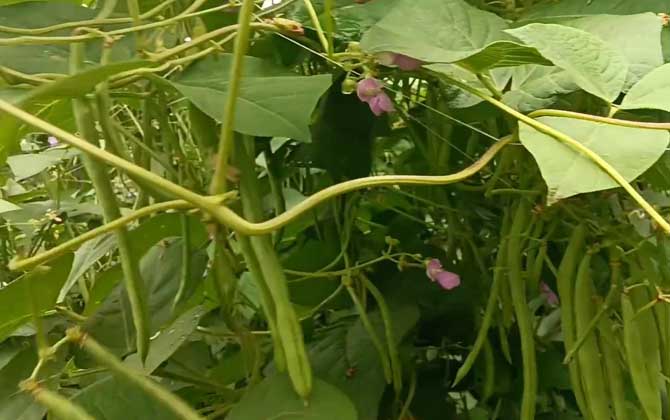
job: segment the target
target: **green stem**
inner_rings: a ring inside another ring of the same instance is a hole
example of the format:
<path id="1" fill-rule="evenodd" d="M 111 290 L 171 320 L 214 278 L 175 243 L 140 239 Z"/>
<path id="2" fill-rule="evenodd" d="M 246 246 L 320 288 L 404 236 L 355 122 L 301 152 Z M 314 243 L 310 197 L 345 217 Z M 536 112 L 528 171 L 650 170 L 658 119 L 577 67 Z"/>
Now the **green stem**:
<path id="1" fill-rule="evenodd" d="M 311 0 L 304 0 L 305 7 L 309 15 L 318 37 L 322 47 L 324 51 L 330 51 L 329 42 L 320 23 L 319 18 L 313 5 Z"/>
<path id="2" fill-rule="evenodd" d="M 100 161 L 110 164 L 127 172 L 162 190 L 171 195 L 187 201 L 204 210 L 220 223 L 229 227 L 244 235 L 261 235 L 270 233 L 284 226 L 300 216 L 333 197 L 362 189 L 380 186 L 411 185 L 445 185 L 460 182 L 474 175 L 491 161 L 496 154 L 512 141 L 511 137 L 507 137 L 495 143 L 474 163 L 468 167 L 453 174 L 437 176 L 405 175 L 389 175 L 365 177 L 339 183 L 313 194 L 281 215 L 264 222 L 250 223 L 225 206 L 221 206 L 215 197 L 206 197 L 195 193 L 188 189 L 168 181 L 157 175 L 90 144 L 80 138 L 21 109 L 0 98 L 0 110 L 58 138 L 63 142 L 73 146 Z"/>
<path id="3" fill-rule="evenodd" d="M 326 23 L 326 27 L 327 43 L 328 47 L 327 50 L 328 56 L 332 61 L 334 52 L 334 35 L 335 27 L 334 29 L 333 8 L 333 0 L 324 0 L 324 8 Z"/>
<path id="4" fill-rule="evenodd" d="M 133 222 L 134 221 L 154 213 L 167 210 L 188 209 L 193 207 L 192 203 L 182 200 L 175 200 L 151 205 L 135 211 L 96 228 L 84 232 L 78 236 L 29 258 L 19 259 L 15 259 L 9 263 L 8 268 L 13 271 L 23 270 L 27 270 L 63 255 L 80 246 L 86 242 L 97 237 L 114 231 Z"/>
<path id="5" fill-rule="evenodd" d="M 245 57 L 249 44 L 251 33 L 251 21 L 255 5 L 254 0 L 243 0 L 238 19 L 238 26 L 237 37 L 235 41 L 234 55 L 229 74 L 228 83 L 228 90 L 220 134 L 219 143 L 214 175 L 210 188 L 210 193 L 215 194 L 226 191 L 226 177 L 228 165 L 228 160 L 233 149 L 236 108 L 244 65 Z"/>
<path id="6" fill-rule="evenodd" d="M 108 18 L 113 12 L 117 4 L 118 0 L 104 0 L 104 4 L 96 16 L 95 20 L 103 20 Z"/>
<path id="7" fill-rule="evenodd" d="M 658 123 L 648 122 L 632 121 L 586 114 L 570 111 L 547 109 L 541 109 L 528 114 L 529 117 L 534 118 L 538 118 L 543 116 L 569 118 L 620 126 L 624 127 L 648 129 L 663 130 L 670 130 L 670 123 Z"/>
<path id="8" fill-rule="evenodd" d="M 127 0 L 127 8 L 133 24 L 136 27 L 141 25 L 140 7 L 139 6 L 138 0 Z"/>
<path id="9" fill-rule="evenodd" d="M 119 24 L 132 22 L 132 18 L 116 18 L 106 19 L 96 18 L 88 20 L 66 22 L 49 26 L 37 28 L 24 28 L 0 26 L 0 32 L 31 35 L 38 35 L 42 34 L 70 28 L 87 27 L 91 27 L 112 24 Z M 146 20 L 160 13 L 163 9 L 176 1 L 177 0 L 166 0 L 140 16 L 142 20 Z"/>
<path id="10" fill-rule="evenodd" d="M 132 251 L 126 229 L 124 225 L 115 231 L 126 289 L 130 301 L 134 327 L 135 325 L 138 353 L 143 361 L 148 352 L 150 331 L 148 325 L 148 308 L 146 304 L 146 293 L 143 281 L 140 275 L 138 262 Z M 108 223 L 121 217 L 116 197 L 107 173 L 107 167 L 85 154 L 82 158 L 87 172 L 92 182 L 102 209 L 105 220 Z M 97 138 L 97 133 L 94 123 L 94 119 L 89 105 L 83 98 L 72 98 L 73 111 L 79 132 L 91 143 Z M 71 46 L 70 71 L 73 75 L 78 72 L 83 61 L 83 45 L 76 43 Z"/>
<path id="11" fill-rule="evenodd" d="M 186 420 L 204 420 L 195 410 L 178 397 L 157 384 L 147 377 L 141 372 L 130 368 L 121 361 L 116 358 L 113 354 L 105 349 L 96 341 L 78 328 L 74 328 L 67 331 L 67 335 L 70 341 L 79 344 L 91 357 L 114 373 L 140 388 L 150 396 L 154 398 L 171 411 L 179 418 Z"/>
<path id="12" fill-rule="evenodd" d="M 445 76 L 451 83 L 475 95 L 497 107 L 522 122 L 530 126 L 539 132 L 547 135 L 563 143 L 572 149 L 586 157 L 598 166 L 628 193 L 666 233 L 670 234 L 670 225 L 631 185 L 619 172 L 601 157 L 583 144 L 571 137 L 549 126 L 521 113 L 500 101 L 490 96 L 483 93 L 464 82 Z"/>
<path id="13" fill-rule="evenodd" d="M 35 381 L 30 380 L 22 382 L 20 386 L 23 391 L 29 392 L 36 401 L 48 409 L 52 414 L 61 419 L 76 420 L 95 420 L 95 418 L 89 414 L 82 408 L 75 404 L 67 398 L 57 393 L 42 387 Z"/>

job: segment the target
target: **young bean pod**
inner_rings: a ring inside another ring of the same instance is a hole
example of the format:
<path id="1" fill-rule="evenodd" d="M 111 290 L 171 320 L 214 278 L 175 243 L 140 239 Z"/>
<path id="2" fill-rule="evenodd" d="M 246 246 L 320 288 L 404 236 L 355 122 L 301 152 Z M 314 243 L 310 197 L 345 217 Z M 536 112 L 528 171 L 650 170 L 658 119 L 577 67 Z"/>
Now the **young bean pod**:
<path id="1" fill-rule="evenodd" d="M 521 201 L 517 208 L 510 231 L 507 252 L 507 261 L 509 277 L 509 286 L 512 297 L 518 329 L 521 341 L 524 386 L 522 398 L 520 420 L 534 420 L 535 416 L 537 393 L 537 372 L 534 337 L 531 314 L 526 300 L 525 285 L 522 274 L 521 237 L 530 216 L 530 204 L 526 201 Z"/>
<path id="2" fill-rule="evenodd" d="M 557 287 L 561 303 L 561 315 L 562 329 L 565 351 L 567 352 L 575 345 L 574 308 L 573 302 L 574 280 L 575 272 L 579 259 L 578 259 L 582 252 L 586 235 L 586 230 L 585 226 L 581 225 L 574 229 L 558 269 L 557 283 Z M 569 364 L 569 374 L 572 387 L 578 407 L 583 414 L 587 415 L 588 411 L 586 405 L 581 380 L 578 361 L 574 360 Z"/>
<path id="3" fill-rule="evenodd" d="M 648 420 L 660 420 L 662 412 L 660 396 L 657 386 L 651 376 L 646 363 L 644 355 L 649 349 L 643 346 L 640 330 L 644 328 L 639 319 L 635 319 L 635 310 L 630 297 L 623 293 L 621 303 L 624 326 L 623 331 L 625 352 L 629 370 L 635 392 L 640 402 L 643 411 L 646 415 Z"/>
<path id="4" fill-rule="evenodd" d="M 605 384 L 602 379 L 604 374 L 596 332 L 594 330 L 587 335 L 582 346 L 577 353 L 586 405 L 594 420 L 607 420 L 611 418 L 608 402 L 609 398 Z M 578 269 L 575 290 L 575 327 L 578 335 L 586 334 L 590 324 L 595 315 L 593 299 L 594 290 L 591 278 L 591 257 L 588 253 L 583 258 Z"/>

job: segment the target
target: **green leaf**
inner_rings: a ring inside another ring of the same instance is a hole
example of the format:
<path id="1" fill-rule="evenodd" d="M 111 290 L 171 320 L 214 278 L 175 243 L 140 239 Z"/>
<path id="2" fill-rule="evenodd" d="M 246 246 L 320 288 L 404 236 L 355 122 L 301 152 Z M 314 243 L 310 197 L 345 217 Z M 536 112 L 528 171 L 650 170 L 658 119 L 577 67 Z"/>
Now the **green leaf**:
<path id="1" fill-rule="evenodd" d="M 603 41 L 621 53 L 627 60 L 629 64 L 624 90 L 627 90 L 649 72 L 663 64 L 663 57 L 661 43 L 662 22 L 660 17 L 651 13 L 644 13 L 630 16 L 606 15 L 589 16 L 576 19 L 566 19 L 555 22 L 583 30 L 597 36 Z"/>
<path id="2" fill-rule="evenodd" d="M 81 153 L 78 150 L 70 148 L 58 148 L 56 149 L 50 149 L 37 153 L 24 154 L 11 156 L 7 157 L 7 162 L 15 176 L 15 180 L 19 181 L 33 176 L 39 174 L 44 170 L 59 163 L 63 160 L 75 157 Z"/>
<path id="3" fill-rule="evenodd" d="M 153 397 L 148 395 L 142 390 L 132 384 L 112 376 L 108 376 L 86 387 L 72 398 L 72 402 L 82 407 L 97 420 L 144 420 L 153 418 L 164 420 L 176 420 L 180 418 Z"/>
<path id="4" fill-rule="evenodd" d="M 244 71 L 237 102 L 235 125 L 235 130 L 245 134 L 259 136 L 283 136 L 306 142 L 310 140 L 309 126 L 311 114 L 319 98 L 331 84 L 331 75 L 301 76 L 292 71 L 254 57 L 246 57 Z M 180 77 L 172 83 L 182 94 L 205 113 L 220 122 L 224 111 L 228 90 L 229 73 L 232 55 L 225 54 L 217 58 L 208 58 L 200 61 L 192 66 Z"/>
<path id="5" fill-rule="evenodd" d="M 181 276 L 182 254 L 181 239 L 175 239 L 153 246 L 140 261 L 141 278 L 145 282 L 149 297 L 148 302 L 149 312 L 151 316 L 150 324 L 152 336 L 172 320 L 175 315 L 172 310 L 172 304 L 178 289 Z M 129 351 L 125 347 L 123 328 L 119 328 L 123 323 L 122 307 L 121 303 L 123 288 L 119 283 L 102 303 L 98 305 L 87 321 L 86 326 L 102 344 L 116 352 L 123 353 Z M 192 258 L 192 264 L 191 281 L 201 281 L 207 261 L 201 253 L 193 253 Z M 206 237 L 202 224 L 193 223 L 198 229 L 198 233 Z M 118 283 L 121 277 L 119 271 L 119 277 L 113 280 Z M 175 222 L 175 227 L 179 230 L 179 224 Z"/>
<path id="6" fill-rule="evenodd" d="M 0 342 L 4 339 L 23 323 L 30 319 L 32 312 L 31 301 L 28 297 L 30 280 L 40 289 L 34 290 L 37 309 L 40 312 L 50 309 L 54 306 L 59 290 L 65 281 L 72 262 L 72 254 L 67 254 L 48 264 L 51 268 L 47 273 L 35 273 L 33 277 L 22 277 L 0 289 Z"/>
<path id="7" fill-rule="evenodd" d="M 8 201 L 0 199 L 0 214 L 21 209 L 22 208 Z"/>
<path id="8" fill-rule="evenodd" d="M 582 89 L 609 102 L 614 101 L 623 89 L 628 69 L 628 64 L 625 57 L 619 52 L 597 37 L 587 32 L 566 26 L 551 24 L 531 24 L 519 28 L 507 30 L 507 32 L 536 48 L 547 58 L 559 67 L 564 69 Z"/>
<path id="9" fill-rule="evenodd" d="M 527 113 L 539 109 L 548 107 L 556 102 L 557 96 L 573 92 L 579 90 L 579 86 L 574 81 L 568 72 L 559 68 L 553 67 L 547 67 L 532 65 L 525 65 L 513 69 L 512 82 L 512 87 L 510 91 L 504 93 L 503 101 L 522 112 Z"/>
<path id="10" fill-rule="evenodd" d="M 285 374 L 277 374 L 267 378 L 247 392 L 239 403 L 233 409 L 228 416 L 228 420 L 286 420 L 290 419 L 317 420 L 331 419 L 344 420 L 358 420 L 356 410 L 350 400 L 335 387 L 315 377 L 313 390 L 308 405 L 295 393 L 288 378 Z"/>
<path id="11" fill-rule="evenodd" d="M 668 82 L 670 79 L 670 64 L 666 64 L 652 71 L 635 85 L 632 88 L 625 97 L 620 106 L 623 109 L 659 109 L 670 113 L 670 86 Z"/>
<path id="12" fill-rule="evenodd" d="M 74 260 L 67 280 L 59 292 L 57 300 L 59 302 L 63 301 L 70 290 L 81 276 L 83 276 L 97 261 L 117 247 L 116 236 L 112 233 L 100 236 L 85 243 L 78 249 L 74 253 Z"/>
<path id="13" fill-rule="evenodd" d="M 528 63 L 551 64 L 532 47 L 522 45 L 516 42 L 503 32 L 509 26 L 504 20 L 496 15 L 475 8 L 462 0 L 426 0 L 418 8 L 414 0 L 399 0 L 387 15 L 368 30 L 361 41 L 361 47 L 369 53 L 390 52 L 403 54 L 428 63 L 458 63 L 478 72 L 493 68 L 518 65 Z"/>
<path id="14" fill-rule="evenodd" d="M 668 11 L 668 4 L 666 0 L 634 0 L 636 1 L 624 0 L 615 1 L 609 0 L 563 0 L 559 1 L 545 1 L 533 6 L 529 8 L 522 18 L 526 19 L 530 19 L 550 17 L 572 17 L 588 15 L 605 14 L 628 15 L 647 12 L 659 13 Z"/>
<path id="15" fill-rule="evenodd" d="M 146 374 L 150 374 L 172 355 L 189 337 L 191 333 L 195 330 L 202 316 L 210 310 L 203 306 L 195 306 L 181 314 L 174 322 L 161 330 L 157 337 L 152 338 L 149 352 L 143 366 L 142 365 L 136 353 L 125 361 L 144 371 Z"/>
<path id="16" fill-rule="evenodd" d="M 378 354 L 374 349 L 374 345 L 360 319 L 345 328 L 339 328 L 310 346 L 309 355 L 316 375 L 336 386 L 349 397 L 356 407 L 360 420 L 377 420 L 380 400 L 386 386 Z M 419 318 L 417 306 L 405 304 L 396 304 L 391 306 L 392 323 L 397 346 L 415 325 Z M 371 322 L 379 337 L 385 337 L 383 324 L 379 311 L 368 313 Z M 350 368 L 354 368 L 354 373 L 348 376 L 347 372 Z"/>
<path id="17" fill-rule="evenodd" d="M 537 120 L 570 136 L 583 144 L 610 164 L 628 181 L 632 181 L 648 169 L 662 156 L 670 140 L 668 132 L 624 127 L 566 118 L 542 117 Z M 568 146 L 522 123 L 520 127 L 520 141 L 533 155 L 549 188 L 548 201 L 552 202 L 578 194 L 614 188 L 619 185 L 594 163 Z"/>

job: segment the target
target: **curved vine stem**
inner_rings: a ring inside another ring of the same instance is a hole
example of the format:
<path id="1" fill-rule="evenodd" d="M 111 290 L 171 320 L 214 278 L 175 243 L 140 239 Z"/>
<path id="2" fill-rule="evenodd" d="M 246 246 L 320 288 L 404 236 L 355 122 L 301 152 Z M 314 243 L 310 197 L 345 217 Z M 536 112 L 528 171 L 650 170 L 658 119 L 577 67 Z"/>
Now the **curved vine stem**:
<path id="1" fill-rule="evenodd" d="M 572 149 L 586 157 L 598 166 L 628 193 L 667 234 L 670 234 L 670 225 L 631 185 L 617 170 L 600 156 L 578 141 L 571 137 L 518 111 L 498 100 L 463 82 L 448 76 L 442 76 L 449 82 L 495 106 L 520 121 L 530 126 L 539 132 L 547 135 L 563 143 Z"/>
<path id="2" fill-rule="evenodd" d="M 670 130 L 670 123 L 660 123 L 648 122 L 632 121 L 608 117 L 597 116 L 570 111 L 547 109 L 541 109 L 528 114 L 529 117 L 536 118 L 544 116 L 570 118 L 625 127 L 636 128 L 660 130 Z"/>
<path id="3" fill-rule="evenodd" d="M 493 144 L 475 163 L 453 174 L 433 176 L 411 175 L 388 175 L 359 178 L 333 185 L 314 194 L 284 213 L 264 222 L 252 223 L 244 219 L 227 207 L 220 205 L 220 199 L 215 196 L 204 196 L 162 178 L 155 174 L 90 144 L 84 140 L 25 111 L 0 98 L 0 109 L 32 126 L 57 137 L 61 141 L 83 151 L 99 161 L 103 161 L 139 178 L 173 196 L 184 200 L 210 214 L 216 221 L 245 235 L 260 235 L 270 233 L 284 226 L 315 207 L 337 196 L 362 189 L 383 186 L 408 185 L 445 185 L 460 182 L 474 175 L 484 167 L 507 145 L 512 141 L 512 137 L 508 136 Z"/>

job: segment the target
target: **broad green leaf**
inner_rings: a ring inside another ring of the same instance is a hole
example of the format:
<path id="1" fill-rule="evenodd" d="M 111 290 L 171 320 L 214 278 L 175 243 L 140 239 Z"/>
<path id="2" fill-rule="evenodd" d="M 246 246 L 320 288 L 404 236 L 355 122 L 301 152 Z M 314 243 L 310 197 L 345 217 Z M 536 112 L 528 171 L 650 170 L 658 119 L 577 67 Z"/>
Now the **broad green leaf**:
<path id="1" fill-rule="evenodd" d="M 265 379 L 246 393 L 242 399 L 233 409 L 226 418 L 230 420 L 286 420 L 290 419 L 313 420 L 335 419 L 340 420 L 357 420 L 358 416 L 355 408 L 349 399 L 335 387 L 317 378 L 314 378 L 314 388 L 307 405 L 294 391 L 287 375 L 283 374 L 276 374 Z"/>
<path id="2" fill-rule="evenodd" d="M 572 137 L 601 157 L 616 169 L 627 181 L 632 181 L 652 166 L 663 154 L 670 140 L 668 132 L 624 127 L 566 118 L 542 117 L 537 120 L 548 125 Z M 548 186 L 548 202 L 552 202 L 578 194 L 614 188 L 619 185 L 608 175 L 589 159 L 562 143 L 522 123 L 520 129 L 520 141 L 533 155 Z"/>
<path id="3" fill-rule="evenodd" d="M 609 102 L 614 101 L 623 89 L 628 69 L 628 64 L 625 57 L 619 52 L 594 35 L 584 31 L 566 26 L 551 24 L 531 24 L 519 28 L 507 30 L 507 32 L 536 48 L 547 58 L 559 67 L 564 69 L 582 89 Z"/>
<path id="4" fill-rule="evenodd" d="M 75 251 L 74 259 L 71 270 L 66 282 L 61 289 L 58 295 L 57 301 L 61 303 L 77 281 L 82 276 L 101 258 L 117 248 L 116 236 L 112 233 L 111 234 L 103 235 L 87 242 Z"/>
<path id="5" fill-rule="evenodd" d="M 13 203 L 5 200 L 0 199 L 0 214 L 7 212 L 18 210 L 22 209 L 21 208 Z"/>
<path id="6" fill-rule="evenodd" d="M 660 17 L 652 13 L 644 13 L 630 16 L 608 15 L 589 16 L 575 19 L 560 19 L 557 23 L 583 30 L 597 36 L 612 47 L 622 53 L 626 58 L 629 64 L 624 90 L 627 90 L 649 72 L 663 64 L 663 57 L 661 43 L 662 22 Z"/>
<path id="7" fill-rule="evenodd" d="M 670 64 L 666 64 L 652 71 L 635 85 L 632 88 L 625 97 L 621 104 L 620 108 L 627 109 L 658 109 L 670 112 L 670 77 Z"/>
<path id="8" fill-rule="evenodd" d="M 145 420 L 149 419 L 172 420 L 180 419 L 163 404 L 134 385 L 110 375 L 88 386 L 72 397 L 72 401 L 83 408 L 97 420 Z"/>
<path id="9" fill-rule="evenodd" d="M 157 337 L 152 337 L 149 352 L 143 366 L 136 353 L 126 360 L 128 364 L 132 358 L 132 366 L 144 371 L 146 374 L 150 374 L 172 355 L 189 337 L 199 324 L 201 317 L 208 312 L 208 308 L 201 306 L 195 306 L 182 314 L 172 323 L 161 330 Z"/>
<path id="10" fill-rule="evenodd" d="M 37 309 L 41 312 L 52 308 L 56 302 L 57 295 L 67 276 L 72 262 L 72 254 L 67 254 L 48 264 L 51 268 L 48 272 L 36 274 L 31 278 L 23 277 L 0 289 L 0 342 L 6 338 L 12 331 L 31 318 L 32 311 L 29 296 L 29 284 L 30 280 L 38 289 L 34 290 Z"/>
<path id="11" fill-rule="evenodd" d="M 574 81 L 568 72 L 559 68 L 533 65 L 527 65 L 514 68 L 512 72 L 512 86 L 510 90 L 504 93 L 503 98 L 504 102 L 524 113 L 530 112 L 539 109 L 549 107 L 557 101 L 557 96 L 573 92 L 579 90 L 579 86 Z"/>
<path id="12" fill-rule="evenodd" d="M 58 148 L 54 149 L 50 149 L 37 153 L 16 155 L 7 157 L 7 162 L 15 176 L 15 180 L 22 180 L 31 177 L 40 173 L 46 169 L 57 164 L 63 160 L 75 157 L 80 154 L 78 150 L 70 148 Z"/>
<path id="13" fill-rule="evenodd" d="M 181 235 L 180 214 L 172 213 L 156 215 L 128 232 L 132 249 L 134 254 L 141 257 L 145 255 L 155 244 L 164 239 Z M 102 272 L 90 292 L 91 298 L 84 312 L 86 316 L 91 314 L 102 304 L 104 300 L 122 278 L 121 270 L 110 269 L 109 271 Z M 196 249 L 202 245 L 206 239 L 206 234 L 204 228 L 195 217 L 189 219 L 190 234 L 192 239 L 192 248 Z M 113 270 L 115 271 L 109 276 L 106 275 Z M 101 281 L 103 277 L 105 281 Z"/>
<path id="14" fill-rule="evenodd" d="M 368 30 L 361 41 L 361 47 L 369 53 L 386 52 L 400 53 L 428 63 L 459 63 L 477 72 L 499 67 L 512 66 L 529 63 L 550 64 L 534 47 L 519 44 L 503 32 L 509 26 L 504 20 L 496 15 L 478 9 L 461 0 L 425 0 L 419 8 L 414 0 L 399 0 L 387 15 Z"/>
<path id="15" fill-rule="evenodd" d="M 147 303 L 151 317 L 150 323 L 152 336 L 172 320 L 175 315 L 172 310 L 172 305 L 179 286 L 181 277 L 182 253 L 181 239 L 175 239 L 153 246 L 140 261 L 140 272 L 147 289 L 149 298 Z M 96 339 L 113 351 L 121 354 L 131 350 L 126 348 L 123 328 L 119 328 L 123 323 L 122 307 L 121 303 L 123 288 L 120 283 L 113 290 L 91 315 L 86 324 Z M 195 252 L 191 257 L 192 271 L 190 281 L 194 282 L 201 281 L 207 261 L 202 252 Z M 196 224 L 202 231 L 202 224 Z M 117 283 L 121 278 L 114 279 Z M 177 223 L 175 229 L 180 229 Z M 128 325 L 131 330 L 133 325 Z"/>
<path id="16" fill-rule="evenodd" d="M 254 57 L 246 57 L 245 62 L 245 71 L 241 83 L 236 109 L 235 130 L 245 134 L 260 136 L 283 136 L 306 142 L 310 140 L 309 126 L 311 114 L 319 98 L 331 84 L 331 75 L 301 76 L 292 71 Z M 226 54 L 218 58 L 208 58 L 200 61 L 187 69 L 182 76 L 172 82 L 173 86 L 202 111 L 219 122 L 223 116 L 228 90 L 229 73 L 232 55 Z"/>
<path id="17" fill-rule="evenodd" d="M 369 335 L 359 319 L 347 327 L 339 328 L 310 346 L 309 351 L 310 358 L 316 375 L 336 386 L 349 397 L 357 409 L 359 420 L 377 420 L 380 400 L 386 385 L 383 375 L 378 353 L 374 350 L 374 346 Z M 404 304 L 396 304 L 391 307 L 392 323 L 397 346 L 415 325 L 419 318 L 417 306 Z M 383 323 L 379 313 L 377 310 L 369 314 L 370 321 L 380 338 L 385 336 Z M 345 374 L 351 368 L 355 368 L 355 373 L 349 377 Z"/>
<path id="18" fill-rule="evenodd" d="M 368 29 L 386 15 L 400 0 L 369 1 L 369 2 L 362 4 L 355 3 L 350 0 L 335 0 L 332 12 L 335 28 L 334 36 L 348 40 L 359 40 L 362 33 Z M 287 13 L 288 18 L 301 22 L 305 27 L 314 29 L 313 23 L 306 9 L 304 2 L 296 2 Z M 324 11 L 324 0 L 315 0 L 313 3 L 315 9 L 320 18 L 322 25 L 326 22 Z"/>
<path id="19" fill-rule="evenodd" d="M 668 11 L 668 4 L 666 0 L 562 0 L 560 1 L 545 1 L 531 7 L 526 12 L 523 17 L 525 19 L 532 19 L 550 17 L 572 17 L 601 14 L 605 14 L 628 15 L 647 12 L 659 13 Z"/>

